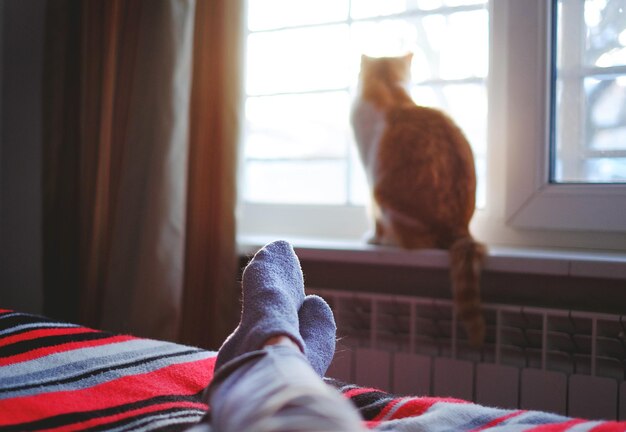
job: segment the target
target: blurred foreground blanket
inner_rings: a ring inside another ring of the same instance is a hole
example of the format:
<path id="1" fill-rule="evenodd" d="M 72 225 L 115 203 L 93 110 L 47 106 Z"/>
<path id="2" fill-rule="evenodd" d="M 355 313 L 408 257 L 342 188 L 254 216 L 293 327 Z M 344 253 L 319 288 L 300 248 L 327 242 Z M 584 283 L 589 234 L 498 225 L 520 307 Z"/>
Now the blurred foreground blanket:
<path id="1" fill-rule="evenodd" d="M 0 431 L 46 430 L 57 431 L 82 430 L 182 430 L 197 422 L 209 408 L 199 398 L 213 375 L 215 352 L 166 342 L 108 333 L 32 315 L 0 309 Z M 328 383 L 338 388 L 356 404 L 369 427 L 387 431 L 464 431 L 469 430 L 564 431 L 626 431 L 626 422 L 590 421 L 531 411 L 495 409 L 449 398 L 417 397 L 399 397 L 377 390 L 327 379 Z"/>

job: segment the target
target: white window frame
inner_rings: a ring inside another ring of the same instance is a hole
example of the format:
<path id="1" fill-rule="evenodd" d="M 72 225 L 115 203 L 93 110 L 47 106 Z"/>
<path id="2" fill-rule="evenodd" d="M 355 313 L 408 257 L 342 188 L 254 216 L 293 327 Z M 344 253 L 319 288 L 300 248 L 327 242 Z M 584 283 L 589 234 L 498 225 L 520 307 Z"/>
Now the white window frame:
<path id="1" fill-rule="evenodd" d="M 569 230 L 626 231 L 626 185 L 616 185 L 550 184 L 550 104 L 551 46 L 550 42 L 552 2 L 543 0 L 528 0 L 524 1 L 498 0 L 493 6 L 494 22 L 506 13 L 508 22 L 506 40 L 507 47 L 508 88 L 504 122 L 508 125 L 507 198 L 506 219 L 511 226 L 519 228 L 536 228 Z M 490 72 L 496 75 L 505 73 L 495 64 Z M 494 109 L 498 109 L 496 100 Z M 490 90 L 497 91 L 493 86 Z"/>
<path id="2" fill-rule="evenodd" d="M 626 185 L 597 185 L 551 184 L 549 176 L 550 147 L 551 43 L 550 39 L 552 0 L 493 0 L 489 2 L 490 24 L 490 61 L 488 81 L 489 120 L 488 124 L 487 203 L 485 208 L 476 211 L 471 226 L 475 237 L 491 245 L 524 246 L 537 246 L 545 248 L 587 248 L 626 251 Z M 302 206 L 240 203 L 240 235 L 358 239 L 371 225 L 364 208 L 355 206 Z"/>

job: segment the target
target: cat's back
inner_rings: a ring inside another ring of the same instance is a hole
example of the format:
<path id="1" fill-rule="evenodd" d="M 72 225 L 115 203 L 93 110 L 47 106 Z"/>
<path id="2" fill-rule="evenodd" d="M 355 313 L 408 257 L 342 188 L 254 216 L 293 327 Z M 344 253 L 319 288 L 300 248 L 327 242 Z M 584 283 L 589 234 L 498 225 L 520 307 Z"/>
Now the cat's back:
<path id="1" fill-rule="evenodd" d="M 443 173 L 454 170 L 458 175 L 474 177 L 474 160 L 470 144 L 461 130 L 452 119 L 439 109 L 417 105 L 413 103 L 403 103 L 390 108 L 386 114 L 385 123 L 385 132 L 382 137 L 379 155 L 380 159 L 403 157 L 410 157 L 412 162 L 422 160 L 428 160 L 431 170 L 437 170 Z"/>
<path id="2" fill-rule="evenodd" d="M 378 155 L 379 170 L 375 188 L 375 196 L 385 206 L 407 215 L 413 215 L 430 224 L 439 224 L 449 226 L 463 226 L 467 224 L 473 212 L 476 181 L 473 155 L 469 143 L 460 129 L 447 115 L 438 109 L 405 103 L 389 109 L 386 116 L 386 127 L 379 144 Z"/>

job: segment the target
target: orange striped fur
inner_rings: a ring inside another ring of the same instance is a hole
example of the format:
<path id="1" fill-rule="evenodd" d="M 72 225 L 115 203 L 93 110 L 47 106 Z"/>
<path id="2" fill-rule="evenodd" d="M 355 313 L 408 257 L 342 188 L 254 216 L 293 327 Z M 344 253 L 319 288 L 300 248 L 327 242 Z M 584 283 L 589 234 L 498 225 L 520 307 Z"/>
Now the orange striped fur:
<path id="1" fill-rule="evenodd" d="M 372 209 L 375 222 L 375 231 L 370 241 L 375 244 L 393 245 L 409 249 L 440 248 L 449 250 L 453 298 L 458 316 L 464 324 L 472 345 L 479 346 L 484 340 L 485 326 L 480 299 L 479 278 L 486 251 L 485 246 L 475 241 L 469 232 L 469 224 L 474 212 L 475 204 L 476 180 L 473 154 L 467 139 L 453 120 L 440 110 L 416 105 L 406 88 L 409 84 L 412 54 L 404 56 L 380 58 L 362 57 L 359 92 L 353 106 L 352 125 L 372 191 Z"/>

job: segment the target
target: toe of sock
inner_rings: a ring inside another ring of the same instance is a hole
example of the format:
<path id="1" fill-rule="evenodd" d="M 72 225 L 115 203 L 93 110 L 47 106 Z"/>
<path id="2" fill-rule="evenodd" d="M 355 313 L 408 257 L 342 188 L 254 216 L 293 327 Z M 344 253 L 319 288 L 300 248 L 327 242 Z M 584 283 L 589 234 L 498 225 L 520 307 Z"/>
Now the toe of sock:
<path id="1" fill-rule="evenodd" d="M 305 353 L 313 369 L 322 377 L 328 368 L 333 358 L 336 344 L 336 326 L 331 308 L 321 297 L 313 295 L 308 295 L 305 299 L 299 313 L 300 332 L 305 344 Z"/>

